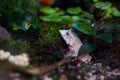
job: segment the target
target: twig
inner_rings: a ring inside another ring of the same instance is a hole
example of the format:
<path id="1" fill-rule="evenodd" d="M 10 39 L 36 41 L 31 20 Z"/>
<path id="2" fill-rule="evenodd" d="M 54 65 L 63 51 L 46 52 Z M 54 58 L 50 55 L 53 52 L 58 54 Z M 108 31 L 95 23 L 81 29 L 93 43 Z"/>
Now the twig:
<path id="1" fill-rule="evenodd" d="M 24 74 L 35 75 L 41 75 L 46 73 L 64 64 L 65 63 L 70 61 L 71 59 L 71 57 L 67 57 L 62 60 L 58 62 L 51 65 L 48 65 L 44 66 L 31 69 L 25 69 L 17 68 L 13 68 L 13 71 L 19 72 Z"/>

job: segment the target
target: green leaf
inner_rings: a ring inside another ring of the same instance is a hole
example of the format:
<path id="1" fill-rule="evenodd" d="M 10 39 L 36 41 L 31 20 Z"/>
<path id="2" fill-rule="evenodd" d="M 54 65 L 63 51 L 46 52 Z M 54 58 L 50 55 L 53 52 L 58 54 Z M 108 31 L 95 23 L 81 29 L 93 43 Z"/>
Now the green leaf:
<path id="1" fill-rule="evenodd" d="M 83 10 L 79 7 L 75 7 L 77 8 L 68 8 L 67 11 L 69 14 L 78 14 L 82 12 Z"/>
<path id="2" fill-rule="evenodd" d="M 43 9 L 42 7 L 40 11 L 46 14 L 50 15 L 51 14 L 55 14 L 56 12 L 56 10 L 50 7 L 44 7 Z"/>
<path id="3" fill-rule="evenodd" d="M 109 2 L 99 2 L 95 4 L 95 7 L 102 10 L 105 10 L 111 7 L 113 5 Z"/>
<path id="4" fill-rule="evenodd" d="M 72 16 L 73 21 L 75 22 L 80 20 L 79 16 Z"/>
<path id="5" fill-rule="evenodd" d="M 59 11 L 54 14 L 59 15 L 64 15 L 66 13 L 62 10 Z"/>
<path id="6" fill-rule="evenodd" d="M 120 17 L 120 12 L 117 8 L 113 7 L 111 8 L 112 12 L 111 10 L 113 16 L 118 17 Z"/>
<path id="7" fill-rule="evenodd" d="M 62 21 L 61 16 L 57 15 L 51 15 L 47 16 L 41 16 L 40 19 L 42 19 L 44 21 L 51 22 L 49 21 L 54 22 L 61 22 Z"/>
<path id="8" fill-rule="evenodd" d="M 87 43 L 83 44 L 79 50 L 78 55 L 86 54 L 91 52 L 95 50 L 96 49 L 96 45 L 94 44 Z"/>
<path id="9" fill-rule="evenodd" d="M 72 17 L 68 15 L 64 15 L 66 16 L 61 16 L 61 18 L 63 21 L 67 21 L 71 22 L 72 21 Z"/>
<path id="10" fill-rule="evenodd" d="M 78 16 L 74 16 L 64 15 L 65 16 L 61 16 L 62 21 L 69 22 L 76 22 L 80 19 L 79 18 Z"/>
<path id="11" fill-rule="evenodd" d="M 59 9 L 59 8 L 46 7 L 42 8 L 41 7 L 40 11 L 45 14 L 50 15 L 54 15 L 52 14 L 59 15 L 63 15 L 65 12 L 64 11 Z"/>
<path id="12" fill-rule="evenodd" d="M 85 23 L 81 22 L 77 22 L 79 23 L 75 23 L 73 24 L 73 28 L 74 28 L 79 31 L 86 34 L 90 35 L 95 36 L 95 32 L 93 28 L 89 25 Z"/>
<path id="13" fill-rule="evenodd" d="M 105 41 L 111 43 L 113 39 L 111 34 L 103 33 L 104 34 L 100 34 L 96 36 L 97 38 Z"/>
<path id="14" fill-rule="evenodd" d="M 94 16 L 89 13 L 84 11 L 84 12 L 81 13 L 83 14 L 79 15 L 83 17 L 86 19 L 88 19 L 92 21 L 95 21 Z"/>

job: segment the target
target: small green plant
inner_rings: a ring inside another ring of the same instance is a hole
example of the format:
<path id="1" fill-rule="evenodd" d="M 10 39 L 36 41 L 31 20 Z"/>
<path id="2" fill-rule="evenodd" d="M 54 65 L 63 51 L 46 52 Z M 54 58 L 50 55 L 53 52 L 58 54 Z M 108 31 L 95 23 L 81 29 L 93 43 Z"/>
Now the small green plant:
<path id="1" fill-rule="evenodd" d="M 72 7 L 69 8 L 65 11 L 63 11 L 58 8 L 44 7 L 46 8 L 41 8 L 40 12 L 41 11 L 44 15 L 39 17 L 41 18 L 40 19 L 46 22 L 55 22 L 59 23 L 57 22 L 66 23 L 67 21 L 68 24 L 80 21 L 82 21 L 90 24 L 91 22 L 95 21 L 93 15 L 89 14 L 90 13 L 85 12 L 79 7 L 72 8 Z"/>
<path id="2" fill-rule="evenodd" d="M 67 9 L 67 13 L 71 15 L 74 19 L 75 19 L 77 20 L 73 22 L 79 21 L 86 22 L 84 23 L 90 24 L 95 21 L 94 16 L 87 12 L 82 10 L 80 7 L 75 7 L 77 8 L 69 8 Z"/>
<path id="3" fill-rule="evenodd" d="M 69 15 L 65 15 L 65 11 L 61 10 L 58 8 L 44 7 L 43 9 L 42 7 L 40 11 L 46 15 L 40 17 L 40 19 L 44 20 L 42 21 L 51 22 L 59 22 L 63 23 L 64 22 L 65 23 L 66 22 L 70 23 L 78 21 L 79 20 L 75 17 Z"/>
<path id="4" fill-rule="evenodd" d="M 70 14 L 77 15 L 83 12 L 83 11 L 80 7 L 72 8 L 73 7 L 69 8 L 68 7 L 67 12 Z"/>
<path id="5" fill-rule="evenodd" d="M 101 29 L 97 30 L 96 30 L 90 25 L 83 22 L 80 22 L 73 24 L 73 28 L 76 29 L 76 30 L 88 35 L 89 35 L 89 39 L 90 39 L 92 39 L 92 42 L 89 42 L 89 40 L 88 41 L 87 43 L 83 44 L 79 51 L 79 54 L 89 53 L 96 49 L 101 43 L 102 40 L 103 42 L 102 43 L 107 42 L 108 43 L 112 43 L 113 40 L 118 40 L 118 42 L 120 38 L 119 33 L 110 31 L 113 30 L 115 30 L 120 29 L 120 24 L 118 23 L 111 24 L 113 23 L 109 24 L 111 23 L 107 24 L 107 23 L 101 26 Z"/>
<path id="6" fill-rule="evenodd" d="M 100 12 L 101 16 L 103 16 L 103 18 L 111 17 L 112 16 L 116 17 L 120 17 L 120 11 L 115 7 L 111 5 L 113 4 L 109 2 L 105 2 L 93 1 L 95 2 L 94 5 L 95 3 L 95 8 L 102 10 Z"/>

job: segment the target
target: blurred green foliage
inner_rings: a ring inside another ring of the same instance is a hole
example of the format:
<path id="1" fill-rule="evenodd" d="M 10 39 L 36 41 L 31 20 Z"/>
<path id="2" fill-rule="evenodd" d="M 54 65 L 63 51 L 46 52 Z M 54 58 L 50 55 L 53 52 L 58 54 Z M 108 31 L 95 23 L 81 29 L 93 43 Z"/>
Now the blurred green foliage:
<path id="1" fill-rule="evenodd" d="M 103 18 L 114 17 L 120 17 L 120 12 L 116 7 L 112 6 L 112 3 L 110 2 L 105 2 L 95 1 L 94 5 L 95 3 L 95 8 L 99 9 L 100 11 L 101 9 L 100 14 Z"/>
<path id="2" fill-rule="evenodd" d="M 37 10 L 39 5 L 37 0 L 23 0 L 25 1 L 21 0 L 0 0 L 0 7 L 1 5 L 0 10 L 0 24 L 3 26 L 13 26 L 13 29 L 16 30 L 18 29 L 16 28 L 24 30 L 30 29 L 29 28 L 32 24 L 33 26 L 33 21 L 36 17 L 34 16 L 37 16 Z"/>
<path id="3" fill-rule="evenodd" d="M 74 7 L 76 8 L 71 7 L 69 8 L 65 11 L 61 10 L 58 8 L 44 7 L 43 9 L 42 7 L 40 11 L 45 15 L 40 16 L 40 19 L 46 22 L 57 22 L 58 23 L 59 22 L 64 23 L 68 22 L 66 23 L 75 23 L 73 22 L 84 21 L 82 22 L 86 21 L 85 22 L 90 24 L 90 23 L 95 21 L 94 17 L 92 16 L 94 15 L 89 14 L 89 13 L 84 11 L 79 7 Z"/>

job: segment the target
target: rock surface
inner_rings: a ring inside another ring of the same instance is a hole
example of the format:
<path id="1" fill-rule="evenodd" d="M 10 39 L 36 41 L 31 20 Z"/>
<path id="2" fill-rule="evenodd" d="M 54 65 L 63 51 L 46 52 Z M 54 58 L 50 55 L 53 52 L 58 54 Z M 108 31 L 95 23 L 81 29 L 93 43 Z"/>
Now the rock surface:
<path id="1" fill-rule="evenodd" d="M 6 29 L 0 26 L 0 41 L 6 40 L 10 40 L 11 38 L 11 36 Z"/>

